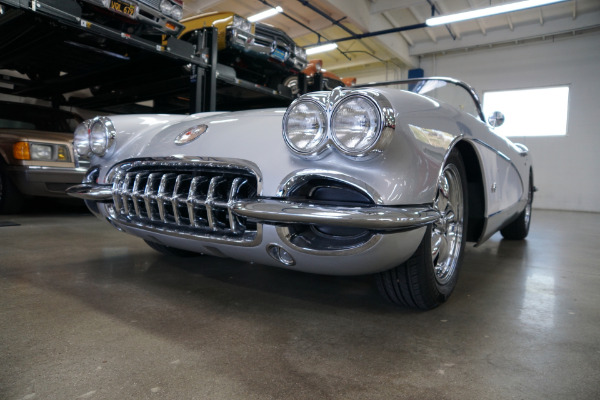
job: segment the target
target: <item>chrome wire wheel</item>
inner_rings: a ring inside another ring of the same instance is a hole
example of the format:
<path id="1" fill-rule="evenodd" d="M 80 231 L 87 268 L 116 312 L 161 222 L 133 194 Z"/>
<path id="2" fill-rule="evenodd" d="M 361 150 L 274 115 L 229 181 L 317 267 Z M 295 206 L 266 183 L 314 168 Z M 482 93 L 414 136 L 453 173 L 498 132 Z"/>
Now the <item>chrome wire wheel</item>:
<path id="1" fill-rule="evenodd" d="M 458 150 L 452 150 L 448 157 L 440 175 L 437 180 L 437 188 L 432 206 L 439 212 L 439 219 L 425 228 L 423 239 L 414 253 L 408 260 L 394 268 L 379 273 L 375 279 L 381 294 L 393 303 L 423 310 L 427 310 L 437 307 L 448 299 L 456 286 L 467 235 L 469 212 L 466 171 L 463 160 Z"/>
<path id="2" fill-rule="evenodd" d="M 432 225 L 431 236 L 431 255 L 435 278 L 439 285 L 447 284 L 453 277 L 457 267 L 463 241 L 464 225 L 464 202 L 461 176 L 455 164 L 448 164 L 439 178 L 437 194 L 433 207 L 440 213 L 440 218 Z"/>

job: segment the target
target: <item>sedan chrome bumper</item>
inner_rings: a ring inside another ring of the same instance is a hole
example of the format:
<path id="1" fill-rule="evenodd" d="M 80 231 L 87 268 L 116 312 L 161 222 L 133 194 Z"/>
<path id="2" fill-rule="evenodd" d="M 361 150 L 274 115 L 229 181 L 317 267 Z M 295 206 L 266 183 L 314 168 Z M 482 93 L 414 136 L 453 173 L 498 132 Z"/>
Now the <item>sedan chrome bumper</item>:
<path id="1" fill-rule="evenodd" d="M 428 205 L 407 207 L 381 206 L 349 207 L 345 206 L 320 205 L 274 199 L 256 199 L 230 202 L 227 206 L 233 214 L 261 223 L 282 224 L 312 224 L 364 229 L 381 231 L 407 229 L 419 227 L 432 223 L 440 218 L 440 213 Z M 67 189 L 67 194 L 81 199 L 95 201 L 113 201 L 112 185 L 81 184 Z"/>

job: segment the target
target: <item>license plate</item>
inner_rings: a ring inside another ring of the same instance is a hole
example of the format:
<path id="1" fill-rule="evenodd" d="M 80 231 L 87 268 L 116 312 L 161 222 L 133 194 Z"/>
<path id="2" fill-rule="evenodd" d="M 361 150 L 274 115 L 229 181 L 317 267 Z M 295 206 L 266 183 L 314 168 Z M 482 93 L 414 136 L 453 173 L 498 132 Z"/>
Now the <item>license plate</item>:
<path id="1" fill-rule="evenodd" d="M 119 13 L 124 14 L 128 16 L 133 18 L 135 14 L 136 8 L 136 6 L 125 1 L 119 0 L 110 0 L 110 6 L 109 4 L 110 9 Z"/>
<path id="2" fill-rule="evenodd" d="M 271 58 L 272 57 L 280 61 L 285 61 L 286 59 L 286 52 L 279 49 L 275 49 L 271 54 Z"/>

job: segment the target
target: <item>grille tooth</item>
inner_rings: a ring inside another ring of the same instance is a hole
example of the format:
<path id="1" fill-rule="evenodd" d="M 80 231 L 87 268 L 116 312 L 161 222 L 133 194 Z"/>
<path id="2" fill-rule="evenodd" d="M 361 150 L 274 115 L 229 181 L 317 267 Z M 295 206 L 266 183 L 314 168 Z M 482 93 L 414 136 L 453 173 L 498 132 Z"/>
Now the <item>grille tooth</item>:
<path id="1" fill-rule="evenodd" d="M 163 175 L 160 173 L 152 173 L 147 176 L 147 180 L 143 194 L 143 200 L 147 217 L 152 221 L 160 219 L 156 216 L 159 214 L 158 199 L 157 195 L 160 182 Z"/>
<path id="2" fill-rule="evenodd" d="M 211 230 L 215 231 L 219 229 L 219 227 L 223 225 L 219 220 L 216 213 L 220 207 L 220 204 L 218 204 L 219 197 L 218 192 L 219 185 L 224 182 L 225 182 L 225 178 L 221 176 L 217 176 L 212 178 L 209 185 L 208 192 L 206 197 L 205 206 L 207 215 L 208 225 Z"/>
<path id="3" fill-rule="evenodd" d="M 117 214 L 120 214 L 125 212 L 123 205 L 122 192 L 120 185 L 122 181 L 122 175 L 120 172 L 117 176 L 117 177 L 113 183 L 112 191 L 113 193 L 113 203 L 114 203 Z"/>
<path id="4" fill-rule="evenodd" d="M 191 175 L 185 175 L 181 174 L 177 176 L 173 192 L 173 196 L 171 202 L 175 224 L 180 225 L 184 223 L 180 215 L 180 207 L 183 203 L 185 205 L 188 196 L 187 194 L 189 190 L 185 188 L 189 186 L 192 179 Z M 189 212 L 188 214 L 188 222 L 189 220 Z"/>
<path id="5" fill-rule="evenodd" d="M 135 177 L 133 182 L 133 186 L 131 195 L 131 199 L 133 203 L 134 211 L 136 216 L 142 217 L 144 210 L 140 207 L 140 203 L 144 203 L 145 186 L 147 182 L 148 172 L 134 174 L 132 173 Z M 148 216 L 148 214 L 145 215 Z"/>
<path id="6" fill-rule="evenodd" d="M 250 170 L 232 164 L 203 166 L 204 165 L 151 161 L 133 161 L 125 163 L 116 169 L 112 179 L 112 197 L 117 220 L 133 224 L 139 228 L 156 229 L 174 234 L 190 235 L 230 242 L 251 243 L 257 238 L 259 228 L 257 224 L 233 213 L 233 207 L 239 200 L 256 198 L 257 178 Z"/>
<path id="7" fill-rule="evenodd" d="M 197 176 L 192 179 L 190 186 L 189 192 L 186 203 L 187 203 L 188 214 L 190 223 L 191 226 L 196 227 L 206 226 L 206 220 L 202 218 L 196 211 L 197 208 L 201 208 L 204 209 L 205 201 L 204 199 L 206 198 L 201 191 L 202 184 L 208 181 L 208 178 L 203 176 Z"/>
<path id="8" fill-rule="evenodd" d="M 247 184 L 247 179 L 238 177 L 234 179 L 229 193 L 228 200 L 228 214 L 230 230 L 234 233 L 239 233 L 243 232 L 243 226 L 237 217 L 233 213 L 232 208 L 233 204 L 238 197 L 240 190 L 243 185 Z"/>
<path id="9" fill-rule="evenodd" d="M 176 177 L 177 175 L 173 173 L 165 174 L 161 177 L 157 198 L 157 203 L 159 215 L 161 221 L 167 223 L 169 222 L 167 216 L 165 212 L 165 206 L 172 204 L 172 200 L 175 196 L 174 189 Z"/>

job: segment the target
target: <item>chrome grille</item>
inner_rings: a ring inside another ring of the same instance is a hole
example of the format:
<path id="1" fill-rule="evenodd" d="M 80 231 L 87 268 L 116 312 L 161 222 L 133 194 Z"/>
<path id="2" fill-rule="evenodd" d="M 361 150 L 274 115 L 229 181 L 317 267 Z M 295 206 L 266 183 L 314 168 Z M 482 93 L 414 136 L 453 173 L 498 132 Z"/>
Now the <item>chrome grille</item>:
<path id="1" fill-rule="evenodd" d="M 160 9 L 160 0 L 139 0 L 139 2 L 145 4 L 158 10 Z"/>
<path id="2" fill-rule="evenodd" d="M 286 34 L 280 30 L 258 22 L 255 26 L 255 41 L 259 44 L 266 46 L 270 46 L 274 39 L 277 43 L 277 46 L 285 49 L 288 51 L 293 51 L 295 47 L 295 42 Z"/>
<path id="3" fill-rule="evenodd" d="M 229 165 L 219 166 L 189 165 L 181 163 L 169 163 L 137 162 L 118 169 L 112 180 L 112 192 L 115 215 L 118 220 L 135 224 L 139 226 L 198 236 L 244 241 L 253 240 L 257 233 L 257 225 L 233 213 L 232 206 L 238 200 L 255 198 L 257 191 L 257 179 L 252 172 Z"/>

